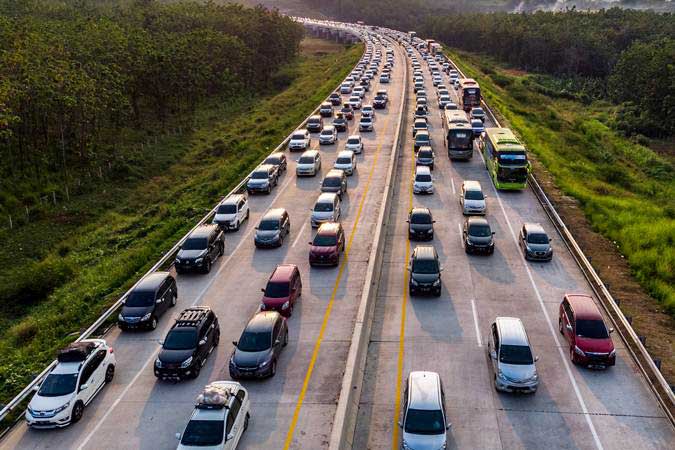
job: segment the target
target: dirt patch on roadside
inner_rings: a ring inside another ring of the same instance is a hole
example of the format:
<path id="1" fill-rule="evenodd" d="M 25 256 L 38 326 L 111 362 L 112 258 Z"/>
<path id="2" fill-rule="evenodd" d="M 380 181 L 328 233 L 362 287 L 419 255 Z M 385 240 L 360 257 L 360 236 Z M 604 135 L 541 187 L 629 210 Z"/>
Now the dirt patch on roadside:
<path id="1" fill-rule="evenodd" d="M 661 360 L 661 371 L 670 385 L 675 385 L 675 319 L 664 311 L 659 303 L 645 292 L 633 277 L 628 263 L 618 250 L 615 244 L 598 233 L 594 232 L 575 198 L 564 195 L 557 187 L 552 177 L 535 157 L 531 153 L 530 156 L 537 179 L 575 239 L 615 299 L 620 301 L 620 307 L 626 317 L 632 317 L 632 325 L 637 335 L 646 337 L 646 347 L 652 357 Z"/>

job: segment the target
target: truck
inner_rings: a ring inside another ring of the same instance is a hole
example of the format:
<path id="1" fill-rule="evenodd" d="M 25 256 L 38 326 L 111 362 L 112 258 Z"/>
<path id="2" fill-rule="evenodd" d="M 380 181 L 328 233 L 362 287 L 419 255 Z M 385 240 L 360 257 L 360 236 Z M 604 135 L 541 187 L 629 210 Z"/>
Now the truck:
<path id="1" fill-rule="evenodd" d="M 412 43 L 413 43 L 414 39 L 417 35 L 418 34 L 414 31 L 410 31 L 408 32 L 409 42 Z"/>
<path id="2" fill-rule="evenodd" d="M 442 48 L 440 44 L 435 42 L 431 42 L 429 50 L 432 56 L 433 54 L 434 56 L 441 53 L 442 52 Z"/>
<path id="3" fill-rule="evenodd" d="M 426 45 L 426 49 L 430 54 L 431 52 L 432 44 L 435 44 L 435 40 L 431 39 L 427 39 L 425 41 Z"/>

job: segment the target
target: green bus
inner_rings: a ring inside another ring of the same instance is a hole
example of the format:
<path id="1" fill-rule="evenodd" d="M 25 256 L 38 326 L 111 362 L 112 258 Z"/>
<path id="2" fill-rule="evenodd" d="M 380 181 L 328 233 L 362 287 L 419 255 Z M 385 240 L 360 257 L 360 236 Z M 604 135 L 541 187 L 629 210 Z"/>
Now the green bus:
<path id="1" fill-rule="evenodd" d="M 486 128 L 479 145 L 485 160 L 486 166 L 496 188 L 506 190 L 521 190 L 526 188 L 528 175 L 531 169 L 531 165 L 527 158 L 526 149 L 509 128 Z"/>

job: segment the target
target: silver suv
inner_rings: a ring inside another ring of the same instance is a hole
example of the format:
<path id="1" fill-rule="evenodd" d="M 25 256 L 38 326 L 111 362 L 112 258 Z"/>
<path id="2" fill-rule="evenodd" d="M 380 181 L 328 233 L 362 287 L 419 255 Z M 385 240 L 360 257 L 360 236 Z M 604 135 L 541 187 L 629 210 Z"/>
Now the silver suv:
<path id="1" fill-rule="evenodd" d="M 447 444 L 446 431 L 452 426 L 447 420 L 445 408 L 445 397 L 442 383 L 438 374 L 434 372 L 424 371 L 412 371 L 409 376 L 405 388 L 402 412 L 403 416 L 398 425 L 403 429 L 401 448 L 408 450 L 419 449 L 445 449 Z"/>
<path id="2" fill-rule="evenodd" d="M 507 317 L 497 317 L 491 327 L 487 349 L 494 375 L 495 388 L 499 391 L 508 392 L 516 392 L 535 393 L 537 389 L 539 380 L 535 362 L 539 359 L 533 355 L 524 326 L 519 318 Z"/>

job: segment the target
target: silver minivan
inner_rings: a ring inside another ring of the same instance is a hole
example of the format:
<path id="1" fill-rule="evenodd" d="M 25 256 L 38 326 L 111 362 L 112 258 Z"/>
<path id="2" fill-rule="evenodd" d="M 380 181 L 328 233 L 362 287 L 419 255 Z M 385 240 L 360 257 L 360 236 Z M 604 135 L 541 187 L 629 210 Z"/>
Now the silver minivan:
<path id="1" fill-rule="evenodd" d="M 447 420 L 445 408 L 445 399 L 443 387 L 440 377 L 437 373 L 428 371 L 414 371 L 409 374 L 405 389 L 402 410 L 402 420 L 398 423 L 402 430 L 402 439 L 401 448 L 410 450 L 445 449 L 447 444 L 446 431 L 452 426 Z"/>
<path id="2" fill-rule="evenodd" d="M 311 226 L 314 228 L 319 227 L 321 223 L 328 222 L 337 222 L 340 217 L 340 209 L 341 207 L 339 195 L 335 193 L 322 193 L 318 198 L 312 210 L 311 217 Z"/>
<path id="3" fill-rule="evenodd" d="M 478 181 L 465 180 L 462 185 L 459 201 L 464 215 L 473 215 L 471 214 L 485 215 L 487 211 L 487 206 L 486 197 L 483 192 L 481 185 Z"/>
<path id="4" fill-rule="evenodd" d="M 489 360 L 494 373 L 494 382 L 496 390 L 506 392 L 513 392 L 536 393 L 539 381 L 535 362 L 539 359 L 534 356 L 524 327 L 520 319 L 511 317 L 497 317 L 491 326 L 487 349 Z"/>

